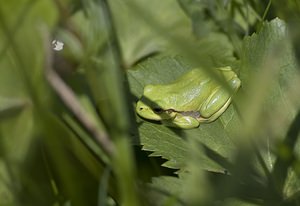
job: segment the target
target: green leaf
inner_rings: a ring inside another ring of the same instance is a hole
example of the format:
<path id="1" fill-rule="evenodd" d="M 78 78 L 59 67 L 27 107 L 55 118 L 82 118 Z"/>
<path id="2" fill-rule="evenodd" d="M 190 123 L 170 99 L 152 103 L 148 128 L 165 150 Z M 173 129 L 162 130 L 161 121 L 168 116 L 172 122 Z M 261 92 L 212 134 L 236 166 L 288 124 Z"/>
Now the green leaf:
<path id="1" fill-rule="evenodd" d="M 0 96 L 0 121 L 1 119 L 1 118 L 10 117 L 11 117 L 18 114 L 27 106 L 29 105 L 29 102 L 25 100 L 21 99 L 5 98 Z"/>
<path id="2" fill-rule="evenodd" d="M 294 54 L 288 38 L 288 33 L 285 22 L 277 18 L 270 22 L 266 22 L 263 26 L 262 30 L 257 34 L 254 34 L 250 37 L 246 38 L 243 45 L 244 47 L 244 52 L 241 60 L 242 66 L 240 77 L 243 83 L 244 90 L 249 95 L 246 101 L 248 105 L 255 101 L 253 105 L 260 106 L 258 100 L 262 102 L 263 108 L 259 108 L 266 110 L 275 115 L 274 110 L 278 104 L 280 105 L 281 115 L 285 115 L 291 121 L 295 115 L 296 108 L 289 100 L 290 98 L 287 91 L 293 87 L 292 83 L 296 77 L 297 81 L 298 73 Z M 253 113 L 253 108 L 250 107 L 251 113 Z"/>
<path id="3" fill-rule="evenodd" d="M 249 170 L 254 171 L 257 165 L 253 165 L 254 153 L 252 149 L 242 150 L 248 146 L 250 137 L 257 137 L 258 144 L 263 146 L 261 152 L 267 168 L 271 169 L 274 162 L 274 155 L 271 150 L 274 140 L 269 137 L 283 138 L 299 107 L 299 100 L 295 98 L 299 81 L 299 77 L 292 48 L 287 39 L 287 30 L 284 23 L 278 18 L 269 23 L 265 22 L 259 33 L 245 39 L 243 43 L 243 54 L 239 71 L 242 82 L 242 88 L 238 95 L 242 98 L 238 98 L 236 102 L 240 110 L 243 122 L 239 119 L 235 108 L 231 105 L 218 120 L 210 124 L 202 124 L 198 129 L 188 130 L 179 130 L 143 120 L 137 117 L 139 124 L 139 140 L 144 150 L 153 151 L 152 155 L 161 156 L 167 160 L 163 166 L 178 169 L 182 172 L 187 169 L 188 162 L 196 166 L 196 173 L 205 170 L 224 174 L 224 170 L 233 166 L 238 174 L 238 179 L 221 187 L 218 191 L 223 191 L 230 188 L 234 191 L 228 191 L 228 195 L 235 192 L 237 188 L 241 187 L 240 180 L 247 180 L 241 193 L 245 193 L 252 188 L 258 188 L 252 194 L 255 198 L 270 194 L 261 183 L 249 177 Z M 168 57 L 164 58 L 152 58 L 138 65 L 137 69 L 128 71 L 128 77 L 132 93 L 137 100 L 142 94 L 144 86 L 148 84 L 167 83 L 175 79 L 193 67 L 184 59 L 176 57 Z M 295 194 L 299 190 L 294 187 L 300 184 L 293 184 L 293 188 L 289 189 L 290 181 L 285 188 L 286 192 Z M 241 202 L 234 200 L 227 200 L 229 206 L 232 201 L 237 205 L 247 205 L 247 202 Z M 260 178 L 262 183 L 266 181 L 263 174 Z M 236 153 L 236 145 L 238 145 L 239 153 Z M 244 164 L 249 169 L 241 169 Z M 191 191 L 197 189 L 195 184 Z M 207 65 L 199 62 L 199 66 Z M 272 134 L 268 131 L 272 127 Z M 220 57 L 219 61 L 225 60 Z M 215 199 L 212 194 L 211 200 Z M 216 66 L 211 63 L 211 67 Z M 245 162 L 246 158 L 250 162 Z M 266 194 L 261 194 L 262 190 Z M 233 156 L 237 159 L 236 163 Z"/>
<path id="4" fill-rule="evenodd" d="M 51 92 L 46 85 L 44 74 L 45 64 L 45 46 L 51 49 L 51 39 L 43 38 L 43 32 L 52 32 L 53 26 L 56 22 L 57 9 L 51 0 L 39 1 L 35 0 L 17 1 L 7 3 L 0 3 L 0 107 L 0 126 L 1 176 L 0 187 L 4 188 L 1 193 L 8 191 L 13 194 L 7 200 L 0 198 L 0 205 L 4 205 L 6 200 L 8 205 L 53 205 L 55 201 L 63 201 L 68 198 L 80 205 L 89 204 L 95 204 L 97 192 L 99 173 L 102 168 L 100 161 L 93 156 L 87 148 L 62 121 L 58 116 L 62 110 L 62 105 Z M 60 106 L 60 109 L 54 108 L 53 102 Z"/>
<path id="5" fill-rule="evenodd" d="M 297 134 L 289 134 L 288 132 L 300 107 L 299 97 L 295 98 L 299 93 L 300 78 L 293 49 L 290 41 L 288 29 L 284 21 L 277 18 L 269 22 L 265 22 L 259 32 L 245 39 L 243 43 L 243 53 L 241 61 L 241 70 L 240 77 L 243 83 L 242 92 L 244 96 L 243 100 L 243 104 L 240 111 L 243 118 L 243 132 L 241 136 L 244 140 L 240 141 L 246 143 L 250 139 L 260 146 L 260 151 L 266 168 L 264 169 L 263 176 L 270 174 L 272 175 L 269 180 L 273 186 L 272 191 L 285 197 L 290 196 L 293 190 L 293 194 L 300 191 L 299 185 L 298 181 L 291 184 L 291 179 L 295 179 L 291 170 L 293 164 L 285 154 L 293 154 L 297 149 L 296 144 Z M 285 151 L 283 154 L 277 144 L 284 147 Z M 294 127 L 299 123 L 295 120 Z M 240 174 L 245 177 L 249 174 Z M 274 156 L 278 155 L 276 161 Z M 268 194 L 269 190 L 264 192 Z"/>
<path id="6" fill-rule="evenodd" d="M 261 204 L 257 204 L 251 203 L 237 199 L 231 198 L 232 199 L 228 199 L 223 202 L 222 205 L 227 206 L 258 206 Z"/>
<path id="7" fill-rule="evenodd" d="M 150 3 L 146 0 L 130 0 L 125 2 L 120 0 L 110 1 L 110 3 L 115 22 L 116 29 L 118 36 L 123 56 L 125 62 L 125 66 L 129 67 L 143 58 L 158 52 L 166 50 L 168 39 L 164 38 L 157 29 L 152 27 L 145 22 L 142 18 L 154 18 L 159 23 L 159 27 L 162 27 L 170 31 L 170 34 L 185 35 L 190 35 L 191 33 L 188 19 L 180 8 L 176 1 L 172 0 L 166 0 L 162 1 L 158 0 L 154 0 Z M 147 5 L 146 13 L 132 7 L 131 5 L 145 9 L 145 5 Z"/>
<path id="8" fill-rule="evenodd" d="M 165 176 L 159 176 L 161 177 L 156 177 L 152 178 L 152 182 L 148 184 L 149 188 L 150 190 L 151 188 L 151 193 L 146 196 L 148 196 L 148 200 L 150 205 L 166 205 L 164 206 L 171 205 L 185 205 L 184 202 L 183 189 L 182 185 L 183 181 L 180 179 L 175 177 Z"/>
<path id="9" fill-rule="evenodd" d="M 235 120 L 236 116 L 233 108 L 229 108 L 226 115 L 213 123 L 209 124 L 202 124 L 199 128 L 191 130 L 183 130 L 165 127 L 165 126 L 141 120 L 138 116 L 139 126 L 139 140 L 144 150 L 151 151 L 153 156 L 161 156 L 169 161 L 163 164 L 164 166 L 176 169 L 185 169 L 187 161 L 191 154 L 190 149 L 192 145 L 196 145 L 199 157 L 199 163 L 203 169 L 211 171 L 224 172 L 223 168 L 227 161 L 234 147 L 226 131 L 228 129 L 235 126 L 228 123 Z M 139 65 L 137 70 L 132 70 L 128 71 L 128 77 L 132 93 L 138 98 L 142 95 L 143 87 L 148 84 L 167 83 L 177 78 L 192 68 L 181 58 L 166 57 L 164 58 L 158 58 L 150 59 Z M 208 153 L 212 156 L 209 157 L 204 153 Z M 216 160 L 223 160 L 217 164 Z"/>
<path id="10" fill-rule="evenodd" d="M 248 136 L 255 136 L 258 138 L 264 137 L 262 140 L 268 141 L 272 143 L 275 139 L 269 139 L 265 136 L 267 127 L 272 132 L 270 136 L 283 138 L 285 136 L 290 124 L 295 116 L 300 104 L 299 99 L 294 97 L 299 93 L 296 88 L 300 85 L 299 80 L 299 75 L 293 50 L 288 38 L 288 30 L 285 23 L 281 20 L 277 18 L 269 22 L 265 22 L 260 32 L 245 39 L 243 45 L 243 53 L 241 61 L 241 70 L 240 77 L 242 81 L 242 90 L 244 95 L 243 104 L 241 110 L 245 126 L 244 133 Z M 268 161 L 268 165 L 271 167 L 272 163 Z"/>

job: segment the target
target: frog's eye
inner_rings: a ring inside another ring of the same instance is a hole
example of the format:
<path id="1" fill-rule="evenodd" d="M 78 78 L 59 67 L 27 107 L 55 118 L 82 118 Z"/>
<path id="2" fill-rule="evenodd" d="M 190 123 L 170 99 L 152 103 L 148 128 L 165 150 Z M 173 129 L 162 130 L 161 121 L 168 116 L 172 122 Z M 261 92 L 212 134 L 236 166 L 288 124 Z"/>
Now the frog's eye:
<path id="1" fill-rule="evenodd" d="M 158 114 L 162 113 L 164 111 L 160 108 L 154 108 L 153 111 Z"/>

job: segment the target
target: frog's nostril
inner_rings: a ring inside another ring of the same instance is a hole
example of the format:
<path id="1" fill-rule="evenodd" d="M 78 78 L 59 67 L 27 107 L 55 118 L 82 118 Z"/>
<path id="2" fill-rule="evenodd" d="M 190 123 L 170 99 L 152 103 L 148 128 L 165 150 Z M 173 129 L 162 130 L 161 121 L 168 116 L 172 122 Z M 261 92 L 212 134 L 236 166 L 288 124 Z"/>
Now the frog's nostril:
<path id="1" fill-rule="evenodd" d="M 142 111 L 143 109 L 143 107 L 140 107 L 139 110 Z"/>

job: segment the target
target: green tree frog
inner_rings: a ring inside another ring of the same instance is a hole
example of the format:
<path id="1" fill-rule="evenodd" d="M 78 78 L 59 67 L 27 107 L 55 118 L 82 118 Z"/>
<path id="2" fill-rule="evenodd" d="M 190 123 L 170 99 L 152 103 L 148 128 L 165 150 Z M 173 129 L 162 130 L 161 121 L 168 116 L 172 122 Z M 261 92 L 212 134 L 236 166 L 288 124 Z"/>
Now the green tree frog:
<path id="1" fill-rule="evenodd" d="M 143 95 L 136 105 L 136 111 L 138 115 L 147 120 L 161 121 L 163 125 L 187 129 L 196 128 L 202 123 L 207 123 L 215 120 L 226 110 L 230 103 L 233 95 L 238 90 L 241 85 L 241 82 L 234 71 L 229 66 L 217 68 L 216 70 L 219 77 L 224 79 L 232 89 L 232 92 L 230 92 L 222 86 L 215 80 L 211 78 L 201 69 L 197 68 L 191 70 L 183 75 L 173 82 L 168 84 L 149 85 L 145 86 Z"/>

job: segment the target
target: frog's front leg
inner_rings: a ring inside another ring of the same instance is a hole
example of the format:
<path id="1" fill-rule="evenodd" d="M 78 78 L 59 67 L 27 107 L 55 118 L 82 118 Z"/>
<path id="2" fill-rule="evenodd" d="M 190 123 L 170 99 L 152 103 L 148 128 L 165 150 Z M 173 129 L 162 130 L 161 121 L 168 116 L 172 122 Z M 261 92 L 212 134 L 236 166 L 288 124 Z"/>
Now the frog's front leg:
<path id="1" fill-rule="evenodd" d="M 168 120 L 162 120 L 162 123 L 167 126 L 183 128 L 184 129 L 190 129 L 195 128 L 199 126 L 199 122 L 195 117 L 189 116 L 185 116 L 179 113 L 178 113 L 174 119 L 172 121 Z"/>

